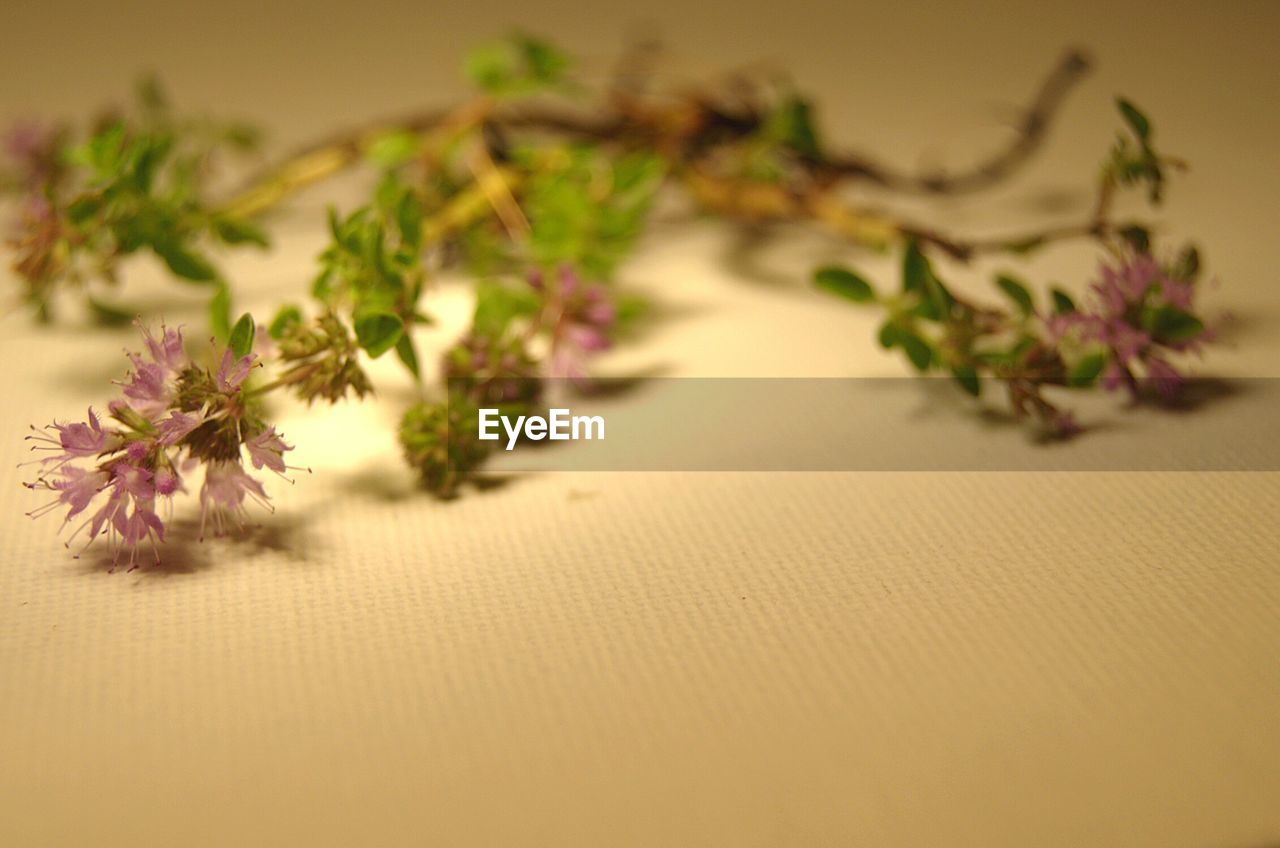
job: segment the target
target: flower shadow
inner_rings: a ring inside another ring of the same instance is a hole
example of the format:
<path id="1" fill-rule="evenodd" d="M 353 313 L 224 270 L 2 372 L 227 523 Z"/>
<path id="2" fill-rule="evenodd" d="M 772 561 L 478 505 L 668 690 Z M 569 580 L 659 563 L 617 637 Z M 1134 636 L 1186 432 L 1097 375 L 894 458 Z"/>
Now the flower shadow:
<path id="1" fill-rule="evenodd" d="M 95 574 L 105 572 L 131 572 L 150 577 L 197 574 L 233 563 L 252 560 L 265 555 L 273 555 L 291 562 L 308 563 L 305 529 L 309 519 L 300 515 L 271 515 L 264 521 L 246 525 L 241 533 L 223 536 L 202 536 L 199 522 L 189 519 L 180 519 L 169 523 L 164 543 L 158 549 L 158 558 L 149 551 L 139 551 L 136 562 L 118 561 L 105 545 L 99 544 L 76 558 L 82 572 Z"/>

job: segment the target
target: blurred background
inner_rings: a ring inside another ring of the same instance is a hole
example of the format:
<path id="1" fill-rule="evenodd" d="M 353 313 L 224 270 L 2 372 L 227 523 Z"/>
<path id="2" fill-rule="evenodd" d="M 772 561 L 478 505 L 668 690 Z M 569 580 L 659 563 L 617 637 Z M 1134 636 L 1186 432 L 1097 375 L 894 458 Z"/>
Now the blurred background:
<path id="1" fill-rule="evenodd" d="M 417 495 L 394 445 L 394 421 L 412 387 L 388 369 L 383 397 L 320 417 L 292 408 L 280 422 L 315 475 L 273 490 L 278 510 L 247 543 L 214 542 L 163 573 L 110 574 L 67 555 L 49 523 L 29 521 L 30 492 L 8 484 L 0 504 L 0 844 L 617 845 L 971 845 L 1262 846 L 1280 843 L 1280 595 L 1277 475 L 1117 473 L 541 474 L 445 505 Z M 819 120 L 833 146 L 873 154 L 903 168 L 960 168 L 1007 143 L 1018 110 L 1067 47 L 1086 47 L 1096 62 L 1032 163 L 991 193 L 901 206 L 951 229 L 978 234 L 1078 219 L 1117 126 L 1112 97 L 1124 93 L 1152 115 L 1162 146 L 1192 162 L 1157 218 L 1170 238 L 1195 237 L 1208 259 L 1210 309 L 1236 318 L 1194 374 L 1277 377 L 1280 286 L 1275 285 L 1280 6 L 1274 2 L 736 3 L 730 9 L 664 0 L 632 6 L 580 2 L 16 3 L 6 5 L 0 35 L 0 123 L 32 117 L 81 119 L 128 96 L 141 73 L 158 73 L 180 109 L 251 120 L 267 130 L 266 160 L 340 127 L 464 97 L 461 63 L 467 48 L 517 26 L 553 38 L 605 78 L 621 48 L 638 36 L 662 40 L 661 80 L 681 87 L 745 65 L 783 70 L 820 105 Z M 875 345 L 875 317 L 823 299 L 806 285 L 813 264 L 850 256 L 872 276 L 888 277 L 892 259 L 856 254 L 826 238 L 790 231 L 760 242 L 677 210 L 661 215 L 621 278 L 653 296 L 663 317 L 642 341 L 603 360 L 604 371 L 655 368 L 674 376 L 902 376 L 905 367 Z M 19 311 L 0 318 L 6 401 L 0 413 L 0 461 L 23 461 L 25 427 L 102 403 L 131 336 L 68 324 L 41 332 Z M 359 197 L 351 180 L 304 193 L 276 216 L 277 250 L 226 261 L 247 308 L 276 303 L 309 283 L 326 205 Z M 1020 270 L 1082 292 L 1096 260 L 1089 247 L 1066 244 L 1042 252 Z M 461 285 L 441 293 L 442 336 L 461 328 L 469 304 Z M 959 288 L 980 287 L 999 263 L 946 269 Z M 127 285 L 140 293 L 160 284 L 155 270 L 138 266 Z M 167 315 L 197 314 L 200 301 L 177 298 Z M 980 435 L 999 451 L 1005 429 Z"/>

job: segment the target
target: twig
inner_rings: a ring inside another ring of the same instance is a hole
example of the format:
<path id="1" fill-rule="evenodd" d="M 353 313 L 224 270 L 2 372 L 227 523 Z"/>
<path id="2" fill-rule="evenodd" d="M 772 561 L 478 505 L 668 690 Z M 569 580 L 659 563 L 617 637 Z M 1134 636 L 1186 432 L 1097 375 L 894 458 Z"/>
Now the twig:
<path id="1" fill-rule="evenodd" d="M 904 174 L 861 157 L 839 157 L 826 161 L 818 170 L 831 176 L 860 178 L 897 192 L 921 194 L 958 194 L 985 189 L 1007 177 L 1028 160 L 1043 141 L 1067 94 L 1089 72 L 1091 65 L 1087 54 L 1079 50 L 1072 50 L 1066 54 L 1042 84 L 1034 100 L 1025 111 L 1014 142 L 1008 147 L 989 159 L 964 172 L 952 175 L 940 173 L 931 175 Z"/>
<path id="2" fill-rule="evenodd" d="M 257 179 L 221 208 L 228 215 L 251 216 L 263 212 L 305 186 L 318 182 L 359 161 L 373 142 L 388 132 L 398 131 L 422 134 L 489 124 L 498 130 L 527 129 L 653 149 L 674 160 L 673 173 L 682 173 L 687 187 L 706 205 L 744 219 L 806 219 L 819 221 L 834 231 L 858 243 L 879 247 L 902 235 L 931 244 L 956 259 L 1030 244 L 1109 232 L 1104 197 L 1090 222 L 1012 238 L 964 240 L 884 214 L 850 206 L 833 195 L 834 184 L 846 179 L 861 179 L 903 193 L 945 194 L 977 191 L 999 182 L 1023 164 L 1039 146 L 1066 95 L 1090 68 L 1084 53 L 1071 50 L 1046 79 L 1026 112 L 1013 145 L 967 172 L 951 175 L 906 175 L 862 157 L 841 156 L 801 162 L 806 190 L 711 176 L 699 163 L 711 151 L 757 132 L 765 118 L 760 109 L 727 106 L 706 95 L 687 95 L 671 104 L 655 105 L 626 94 L 626 88 L 597 114 L 581 114 L 540 104 L 500 107 L 481 97 L 452 110 L 417 113 L 370 124 L 306 147 Z M 522 229 L 511 212 L 510 187 L 504 184 L 506 196 L 490 196 L 508 228 Z M 452 215 L 445 214 L 441 232 L 452 230 Z M 473 212 L 470 196 L 465 204 L 468 220 Z M 481 179 L 481 188 L 494 189 L 492 182 Z"/>

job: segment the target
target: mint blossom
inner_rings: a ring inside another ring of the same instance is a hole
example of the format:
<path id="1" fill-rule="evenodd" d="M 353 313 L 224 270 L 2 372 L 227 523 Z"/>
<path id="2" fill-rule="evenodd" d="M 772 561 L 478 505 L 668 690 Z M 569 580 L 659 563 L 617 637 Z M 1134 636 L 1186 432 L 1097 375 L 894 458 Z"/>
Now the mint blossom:
<path id="1" fill-rule="evenodd" d="M 171 411 L 168 417 L 158 422 L 156 428 L 159 444 L 166 446 L 173 446 L 182 440 L 205 421 L 202 415 Z"/>
<path id="2" fill-rule="evenodd" d="M 31 450 L 52 452 L 53 455 L 37 461 L 45 464 L 51 471 L 75 459 L 95 456 L 105 449 L 108 438 L 91 406 L 87 412 L 87 421 L 65 424 L 56 421 L 42 429 L 32 428 L 33 434 L 26 438 L 37 443 Z M 57 437 L 48 434 L 53 432 Z"/>
<path id="3" fill-rule="evenodd" d="M 604 285 L 584 283 L 570 267 L 564 266 L 559 271 L 556 287 L 549 291 L 540 274 L 529 276 L 530 284 L 543 291 L 547 299 L 551 342 L 551 349 L 547 364 L 547 376 L 554 378 L 583 379 L 587 374 L 587 362 L 594 355 L 611 347 L 610 334 L 616 322 L 616 310 Z"/>
<path id="4" fill-rule="evenodd" d="M 1169 360 L 1169 353 L 1196 352 L 1213 335 L 1193 313 L 1195 286 L 1189 279 L 1182 279 L 1147 254 L 1137 254 L 1117 264 L 1102 264 L 1091 290 L 1095 303 L 1091 309 L 1065 312 L 1044 318 L 1048 341 L 1056 347 L 1101 347 L 1109 357 L 1099 380 L 1107 390 L 1124 388 L 1135 394 L 1144 382 L 1168 400 L 1175 396 L 1183 383 L 1183 376 Z"/>
<path id="5" fill-rule="evenodd" d="M 89 470 L 75 465 L 60 470 L 56 476 L 46 476 L 39 479 L 36 483 L 26 484 L 29 488 L 47 490 L 57 492 L 58 496 L 52 501 L 27 514 L 37 517 L 65 505 L 69 508 L 64 523 L 68 522 L 82 512 L 90 503 L 110 482 L 110 474 L 99 470 Z"/>
<path id="6" fill-rule="evenodd" d="M 27 437 L 42 456 L 33 461 L 42 470 L 28 488 L 52 492 L 53 499 L 28 514 L 37 517 L 65 508 L 64 527 L 78 519 L 66 542 L 87 545 L 105 536 L 115 566 L 123 562 L 132 570 L 145 552 L 159 562 L 166 531 L 165 517 L 172 514 L 174 497 L 187 491 L 183 479 L 204 466 L 204 481 L 199 494 L 202 533 L 207 525 L 219 534 L 244 525 L 246 499 L 271 509 L 265 487 L 243 467 L 245 456 L 255 469 L 265 468 L 282 475 L 288 469 L 283 456 L 291 448 L 273 427 L 258 418 L 243 385 L 256 362 L 255 356 L 236 357 L 229 351 L 220 351 L 216 372 L 195 364 L 185 353 L 181 331 L 162 327 L 157 335 L 140 325 L 145 351 L 127 353 L 133 370 L 120 385 L 123 396 L 109 402 L 110 421 L 107 425 L 90 407 L 85 421 L 53 423 Z"/>
<path id="7" fill-rule="evenodd" d="M 142 353 L 125 352 L 133 367 L 126 381 L 120 384 L 127 403 L 136 411 L 148 417 L 155 417 L 168 408 L 173 399 L 176 388 L 175 377 L 188 364 L 185 354 L 180 330 L 168 329 L 162 325 L 160 338 L 156 339 L 148 328 L 138 324 L 147 349 L 146 357 Z"/>
<path id="8" fill-rule="evenodd" d="M 12 126 L 0 136 L 0 153 L 16 170 L 15 180 L 34 197 L 37 190 L 48 178 L 56 164 L 60 132 L 57 127 L 31 122 L 23 122 Z"/>
<path id="9" fill-rule="evenodd" d="M 253 366 L 256 356 L 252 354 L 237 358 L 229 348 L 223 354 L 219 368 L 215 376 L 216 385 L 222 392 L 232 392 L 237 390 L 246 378 Z"/>
<path id="10" fill-rule="evenodd" d="M 285 452 L 292 449 L 276 432 L 274 427 L 269 427 L 245 442 L 246 451 L 254 468 L 259 469 L 265 467 L 283 477 L 285 471 L 292 467 L 286 465 L 283 456 Z"/>
<path id="11" fill-rule="evenodd" d="M 269 499 L 261 482 L 249 475 L 238 462 L 212 462 L 206 467 L 205 480 L 199 496 L 201 510 L 200 535 L 203 540 L 207 525 L 211 526 L 215 535 L 224 535 L 230 528 L 242 529 L 247 513 L 245 506 L 246 498 L 252 500 L 268 510 L 272 510 Z"/>

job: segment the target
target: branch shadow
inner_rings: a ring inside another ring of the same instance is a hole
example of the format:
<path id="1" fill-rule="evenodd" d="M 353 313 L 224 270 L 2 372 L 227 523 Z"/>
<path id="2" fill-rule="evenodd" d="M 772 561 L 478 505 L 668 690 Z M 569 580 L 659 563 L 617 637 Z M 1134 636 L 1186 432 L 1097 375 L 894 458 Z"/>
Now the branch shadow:
<path id="1" fill-rule="evenodd" d="M 1143 421 L 1111 417 L 1083 422 L 1083 431 L 1066 437 L 1047 432 L 1024 417 L 1019 417 L 1008 405 L 997 405 L 998 392 L 991 391 L 999 386 L 983 383 L 988 390 L 983 400 L 975 400 L 957 390 L 950 380 L 939 378 L 914 378 L 909 381 L 918 393 L 920 401 L 911 414 L 911 418 L 919 421 L 936 420 L 940 417 L 969 419 L 985 431 L 1024 431 L 1030 441 L 1038 445 L 1063 445 L 1099 432 L 1128 431 L 1147 424 Z M 1251 380 L 1205 377 L 1188 379 L 1175 397 L 1165 398 L 1151 386 L 1144 386 L 1138 398 L 1117 396 L 1114 410 L 1145 410 L 1182 416 L 1202 412 L 1257 393 L 1257 388 Z M 900 386 L 909 380 L 883 380 L 886 387 Z M 1069 393 L 1063 408 L 1071 409 Z"/>

